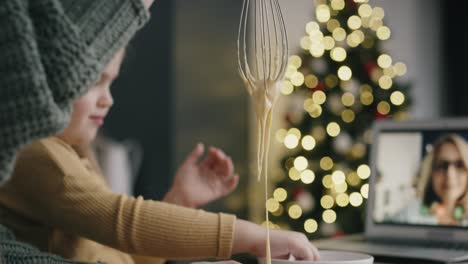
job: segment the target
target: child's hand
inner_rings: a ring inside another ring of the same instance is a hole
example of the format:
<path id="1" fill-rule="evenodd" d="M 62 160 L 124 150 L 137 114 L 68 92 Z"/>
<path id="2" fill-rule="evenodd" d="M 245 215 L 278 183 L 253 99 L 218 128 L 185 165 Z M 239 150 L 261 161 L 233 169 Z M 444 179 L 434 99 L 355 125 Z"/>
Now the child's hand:
<path id="1" fill-rule="evenodd" d="M 198 144 L 195 148 L 179 168 L 175 176 L 174 182 L 171 188 L 164 198 L 163 201 L 188 207 L 196 208 L 226 195 L 233 191 L 238 184 L 239 176 L 234 174 L 234 170 L 231 158 L 225 154 L 219 149 L 212 147 L 208 149 L 207 157 L 200 162 L 199 159 L 205 150 L 203 144 Z"/>
<path id="2" fill-rule="evenodd" d="M 285 259 L 292 255 L 296 260 L 319 260 L 319 254 L 317 249 L 307 238 L 303 233 L 274 229 L 270 229 L 270 239 L 271 257 Z M 266 228 L 247 221 L 238 219 L 236 223 L 233 246 L 232 254 L 245 253 L 250 253 L 259 257 L 266 257 Z"/>

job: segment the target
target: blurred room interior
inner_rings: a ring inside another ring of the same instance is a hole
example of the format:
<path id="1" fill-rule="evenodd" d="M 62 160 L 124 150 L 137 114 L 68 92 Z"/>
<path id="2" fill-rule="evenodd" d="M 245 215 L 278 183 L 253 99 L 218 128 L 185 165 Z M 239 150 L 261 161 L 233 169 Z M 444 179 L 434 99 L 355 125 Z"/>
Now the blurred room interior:
<path id="1" fill-rule="evenodd" d="M 159 0 L 152 8 L 152 20 L 136 37 L 130 45 L 122 71 L 112 89 L 116 103 L 104 127 L 104 134 L 117 141 L 133 140 L 141 145 L 143 156 L 132 186 L 134 194 L 153 199 L 161 199 L 170 184 L 177 166 L 198 142 L 220 147 L 232 157 L 237 171 L 241 177 L 237 190 L 226 198 L 206 207 L 210 210 L 232 212 L 243 218 L 251 219 L 258 223 L 263 221 L 263 188 L 256 182 L 255 159 L 256 144 L 255 119 L 247 92 L 238 74 L 236 48 L 237 34 L 242 0 Z M 392 30 L 391 38 L 382 44 L 383 51 L 391 55 L 394 61 L 403 62 L 409 70 L 400 80 L 411 84 L 409 117 L 416 119 L 426 119 L 450 116 L 468 116 L 468 102 L 467 80 L 463 74 L 467 66 L 466 49 L 467 40 L 460 3 L 438 0 L 370 0 L 369 5 L 382 7 L 385 11 L 385 23 Z M 314 0 L 280 0 L 288 34 L 290 55 L 299 54 L 301 50 L 300 41 L 305 34 L 305 27 L 308 22 L 316 20 Z M 278 129 L 287 127 L 285 115 L 291 104 L 291 97 L 281 96 L 274 116 L 270 157 L 270 173 L 273 179 L 280 169 L 280 160 L 285 154 L 284 145 L 275 140 L 275 134 Z M 270 192 L 274 190 L 272 182 Z"/>

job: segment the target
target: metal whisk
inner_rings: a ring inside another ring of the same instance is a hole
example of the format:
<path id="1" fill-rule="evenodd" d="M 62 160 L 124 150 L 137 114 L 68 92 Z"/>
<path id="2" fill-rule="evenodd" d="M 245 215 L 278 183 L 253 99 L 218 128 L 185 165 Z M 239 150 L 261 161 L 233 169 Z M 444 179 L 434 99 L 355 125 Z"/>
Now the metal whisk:
<path id="1" fill-rule="evenodd" d="M 264 158 L 263 154 L 268 153 L 269 131 L 270 121 L 272 108 L 280 89 L 287 66 L 288 56 L 288 41 L 283 17 L 278 0 L 244 0 L 242 10 L 238 34 L 238 40 L 237 44 L 238 52 L 238 66 L 241 77 L 244 80 L 247 90 L 256 102 L 256 108 L 258 131 L 259 136 L 258 145 L 258 178 L 260 181 Z M 258 98 L 266 98 L 262 101 Z"/>

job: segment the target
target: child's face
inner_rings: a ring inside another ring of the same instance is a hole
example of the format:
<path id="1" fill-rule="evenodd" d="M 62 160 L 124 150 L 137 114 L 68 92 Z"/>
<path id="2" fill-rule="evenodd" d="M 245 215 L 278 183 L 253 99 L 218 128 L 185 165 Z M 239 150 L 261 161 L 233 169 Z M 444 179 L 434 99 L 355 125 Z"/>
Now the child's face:
<path id="1" fill-rule="evenodd" d="M 113 99 L 110 90 L 110 85 L 117 76 L 119 72 L 124 52 L 120 50 L 113 58 L 105 68 L 102 73 L 99 80 L 88 91 L 88 92 L 78 99 L 74 101 L 71 119 L 68 126 L 57 136 L 59 137 L 70 145 L 78 145 L 89 144 L 95 137 L 99 128 L 103 123 L 106 116 L 110 108 L 113 104 Z"/>

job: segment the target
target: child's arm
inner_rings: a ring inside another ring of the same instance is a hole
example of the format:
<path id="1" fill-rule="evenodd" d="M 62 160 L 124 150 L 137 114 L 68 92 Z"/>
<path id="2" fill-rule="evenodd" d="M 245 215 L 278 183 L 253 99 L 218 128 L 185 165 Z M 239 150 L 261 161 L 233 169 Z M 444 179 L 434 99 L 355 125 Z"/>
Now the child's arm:
<path id="1" fill-rule="evenodd" d="M 12 191 L 14 209 L 35 220 L 48 225 L 52 228 L 59 228 L 67 232 L 88 238 L 102 244 L 107 245 L 132 254 L 155 256 L 171 259 L 182 258 L 204 258 L 208 257 L 227 258 L 233 253 L 252 253 L 260 256 L 264 254 L 264 228 L 242 220 L 236 220 L 234 215 L 216 214 L 138 198 L 129 197 L 111 192 L 98 175 L 93 174 L 70 148 L 56 140 L 48 139 L 35 144 L 19 155 L 15 173 L 7 188 Z M 312 259 L 313 246 L 303 237 L 292 232 L 276 231 L 272 233 L 272 257 L 279 257 L 291 253 L 299 258 Z"/>
<path id="2" fill-rule="evenodd" d="M 204 144 L 198 144 L 178 169 L 170 190 L 165 196 L 163 200 L 165 202 L 171 203 L 188 207 L 197 208 L 226 195 L 233 191 L 237 185 L 240 177 L 234 173 L 234 166 L 230 157 L 225 154 L 222 150 L 212 147 L 208 148 L 207 156 L 203 160 L 199 161 L 204 151 Z"/>

